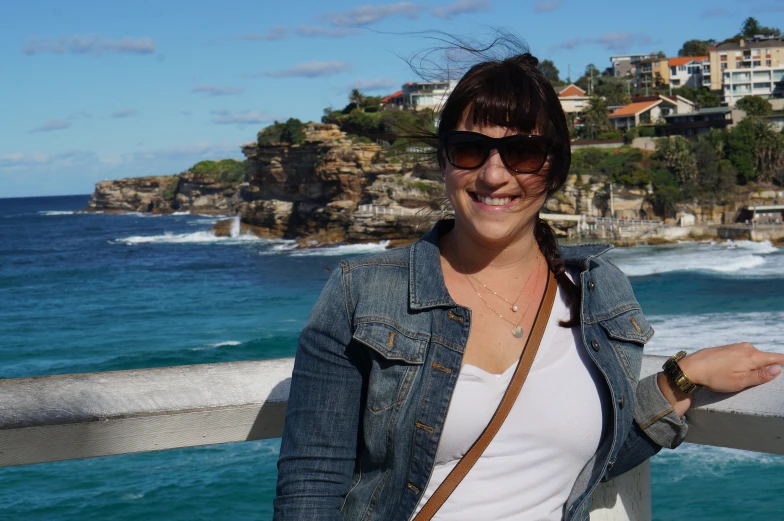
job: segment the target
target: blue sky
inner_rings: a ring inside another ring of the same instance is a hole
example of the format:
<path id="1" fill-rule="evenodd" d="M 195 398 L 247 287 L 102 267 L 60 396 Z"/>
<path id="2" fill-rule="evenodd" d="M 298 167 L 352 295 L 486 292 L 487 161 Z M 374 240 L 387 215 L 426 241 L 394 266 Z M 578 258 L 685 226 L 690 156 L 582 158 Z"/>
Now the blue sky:
<path id="1" fill-rule="evenodd" d="M 467 37 L 486 35 L 490 27 L 503 27 L 523 37 L 540 59 L 552 58 L 564 78 L 570 65 L 574 79 L 591 62 L 604 69 L 613 54 L 661 50 L 673 56 L 687 38 L 724 38 L 736 33 L 744 17 L 754 16 L 764 25 L 784 27 L 783 0 L 692 0 L 678 4 L 622 1 L 530 0 L 328 1 L 181 1 L 167 0 L 126 2 L 25 0 L 0 2 L 0 198 L 91 193 L 96 181 L 133 176 L 175 174 L 203 159 L 242 158 L 238 145 L 254 140 L 259 129 L 278 119 L 319 120 L 326 106 L 342 107 L 352 86 L 374 95 L 392 93 L 404 82 L 417 80 L 403 58 L 433 45 L 411 33 L 436 30 Z"/>

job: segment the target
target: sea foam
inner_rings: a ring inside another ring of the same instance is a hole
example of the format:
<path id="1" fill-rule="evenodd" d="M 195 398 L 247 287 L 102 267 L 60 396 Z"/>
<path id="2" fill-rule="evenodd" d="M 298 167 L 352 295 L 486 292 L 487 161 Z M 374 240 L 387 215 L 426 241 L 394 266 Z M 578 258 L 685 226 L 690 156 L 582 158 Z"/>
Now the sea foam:
<path id="1" fill-rule="evenodd" d="M 690 271 L 738 276 L 761 276 L 784 275 L 784 263 L 780 257 L 781 251 L 768 241 L 757 243 L 748 241 L 707 244 L 690 242 L 667 246 L 645 246 L 617 249 L 611 252 L 611 258 L 627 276 L 644 276 L 679 271 Z"/>
<path id="2" fill-rule="evenodd" d="M 166 233 L 162 235 L 142 236 L 132 236 L 115 240 L 110 242 L 117 244 L 135 245 L 144 244 L 154 244 L 158 243 L 169 244 L 175 244 L 222 243 L 220 244 L 233 243 L 269 242 L 254 235 L 241 235 L 237 237 L 220 237 L 209 231 L 199 231 L 199 232 L 179 234 Z"/>

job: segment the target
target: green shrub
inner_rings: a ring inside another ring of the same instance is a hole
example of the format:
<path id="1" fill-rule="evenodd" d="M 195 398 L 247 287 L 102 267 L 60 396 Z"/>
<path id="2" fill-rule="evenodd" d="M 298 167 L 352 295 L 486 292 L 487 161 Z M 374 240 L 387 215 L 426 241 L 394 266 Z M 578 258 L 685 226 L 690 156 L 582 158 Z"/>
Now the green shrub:
<path id="1" fill-rule="evenodd" d="M 244 178 L 246 167 L 246 162 L 232 159 L 226 159 L 215 161 L 206 160 L 198 163 L 189 169 L 193 173 L 218 177 L 223 181 L 233 184 L 239 183 Z"/>
<path id="2" fill-rule="evenodd" d="M 642 137 L 655 137 L 656 133 L 654 127 L 644 126 L 646 127 L 639 127 L 639 136 Z"/>

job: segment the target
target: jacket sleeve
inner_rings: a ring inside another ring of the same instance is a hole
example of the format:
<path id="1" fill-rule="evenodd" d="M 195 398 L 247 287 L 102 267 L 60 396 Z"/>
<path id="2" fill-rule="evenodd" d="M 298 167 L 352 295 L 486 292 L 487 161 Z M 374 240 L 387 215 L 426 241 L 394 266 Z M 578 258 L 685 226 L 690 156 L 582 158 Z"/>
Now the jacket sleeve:
<path id="1" fill-rule="evenodd" d="M 299 337 L 278 464 L 278 478 L 274 510 L 274 521 L 342 520 L 340 510 L 351 485 L 357 454 L 357 444 L 362 401 L 363 375 L 360 366 L 361 358 L 353 342 L 350 317 L 353 311 L 344 284 L 347 278 L 342 268 L 334 270 Z"/>
<path id="2" fill-rule="evenodd" d="M 615 463 L 607 474 L 606 479 L 610 479 L 635 467 L 659 452 L 662 447 L 671 448 L 676 448 L 684 439 L 688 430 L 688 424 L 685 417 L 679 417 L 669 402 L 663 395 L 657 383 L 657 375 L 653 374 L 640 380 L 636 387 L 635 398 L 634 421 L 631 430 L 619 452 Z"/>

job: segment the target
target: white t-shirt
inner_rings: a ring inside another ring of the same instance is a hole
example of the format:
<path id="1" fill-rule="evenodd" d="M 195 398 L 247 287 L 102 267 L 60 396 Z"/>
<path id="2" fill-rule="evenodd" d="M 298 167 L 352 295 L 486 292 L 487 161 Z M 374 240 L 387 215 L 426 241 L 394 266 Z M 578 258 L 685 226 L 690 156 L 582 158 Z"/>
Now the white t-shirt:
<path id="1" fill-rule="evenodd" d="M 563 291 L 560 287 L 551 315 L 529 375 L 510 413 L 497 434 L 475 465 L 432 519 L 447 521 L 503 520 L 507 521 L 562 520 L 563 507 L 579 473 L 598 449 L 604 423 L 603 404 L 607 403 L 606 384 L 590 359 L 580 339 L 580 327 L 563 328 L 557 322 L 570 316 Z M 436 454 L 433 473 L 416 509 L 416 514 L 483 431 L 496 409 L 513 375 L 516 363 L 501 375 L 492 374 L 472 365 L 464 364 L 459 375 Z"/>

